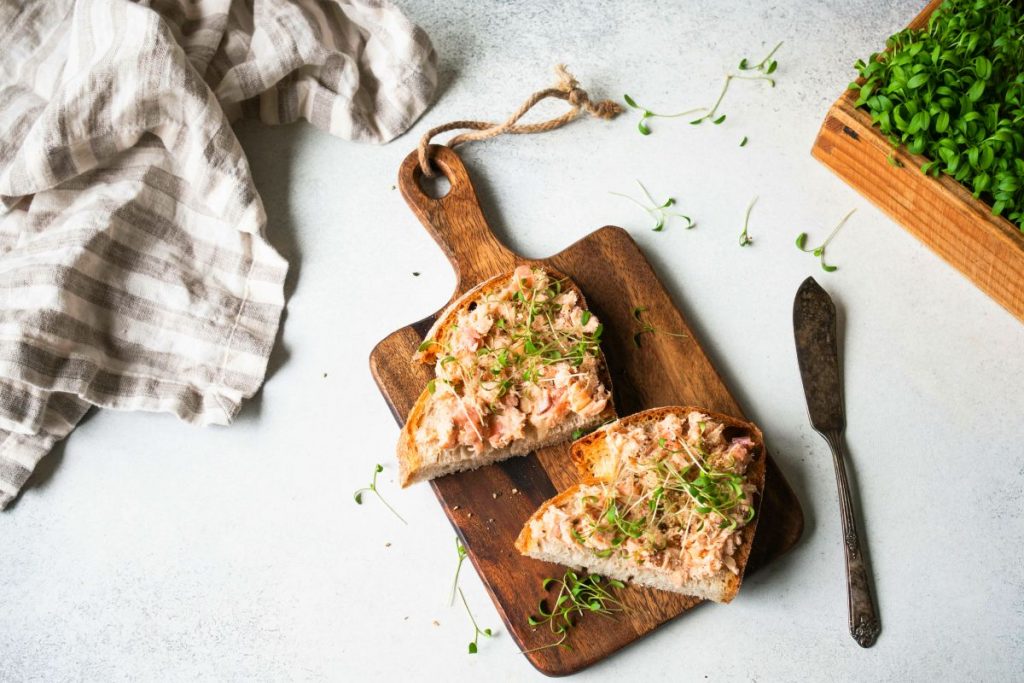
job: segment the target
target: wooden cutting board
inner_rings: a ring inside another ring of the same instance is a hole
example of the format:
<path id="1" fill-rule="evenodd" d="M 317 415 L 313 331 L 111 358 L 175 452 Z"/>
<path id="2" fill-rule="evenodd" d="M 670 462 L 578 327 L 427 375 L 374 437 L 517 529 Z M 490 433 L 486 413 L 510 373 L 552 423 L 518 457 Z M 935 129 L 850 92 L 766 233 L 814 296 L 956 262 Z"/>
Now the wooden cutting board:
<path id="1" fill-rule="evenodd" d="M 502 246 L 488 228 L 467 171 L 456 153 L 447 147 L 433 147 L 433 159 L 451 183 L 450 192 L 438 200 L 427 196 L 420 187 L 421 173 L 415 151 L 406 158 L 399 172 L 399 186 L 406 201 L 451 261 L 458 276 L 453 299 L 483 280 L 526 262 L 552 268 L 570 276 L 582 289 L 592 310 L 605 325 L 602 345 L 613 378 L 615 403 L 620 416 L 662 405 L 697 405 L 739 417 L 743 414 L 636 243 L 622 228 L 608 226 L 598 230 L 554 256 L 540 260 L 523 259 Z M 565 568 L 523 557 L 512 546 L 525 521 L 544 501 L 578 481 L 569 457 L 567 443 L 488 467 L 435 480 L 432 485 L 444 511 L 460 535 L 518 649 L 527 650 L 554 641 L 547 627 L 532 629 L 526 621 L 545 594 L 540 585 L 545 577 L 560 577 Z M 593 615 L 582 616 L 570 633 L 572 649 L 548 648 L 524 655 L 541 673 L 554 676 L 571 674 L 602 659 L 697 605 L 699 600 L 657 590 L 629 587 L 619 592 L 626 610 L 614 619 Z M 377 345 L 370 355 L 371 370 L 398 423 L 402 422 L 433 373 L 432 367 L 412 363 L 411 357 L 436 316 L 432 316 L 393 333 Z M 769 458 L 760 519 L 747 570 L 748 575 L 781 555 L 796 543 L 804 529 L 801 506 L 776 464 Z M 639 305 L 649 308 L 644 317 L 660 330 L 685 333 L 685 338 L 646 334 L 639 349 L 632 340 L 638 326 L 631 311 Z"/>

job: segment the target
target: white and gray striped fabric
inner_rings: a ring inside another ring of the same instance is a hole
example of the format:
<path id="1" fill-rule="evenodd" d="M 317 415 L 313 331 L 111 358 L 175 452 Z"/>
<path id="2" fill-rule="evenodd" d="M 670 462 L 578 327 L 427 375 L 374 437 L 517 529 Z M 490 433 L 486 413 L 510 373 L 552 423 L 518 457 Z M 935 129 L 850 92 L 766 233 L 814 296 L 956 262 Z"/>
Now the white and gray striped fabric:
<path id="1" fill-rule="evenodd" d="M 0 0 L 0 499 L 0 510 L 14 499 L 41 457 L 72 430 L 91 406 L 131 410 L 167 411 L 195 424 L 226 424 L 261 385 L 284 303 L 283 284 L 288 265 L 265 238 L 266 216 L 230 121 L 246 115 L 274 125 L 304 119 L 340 138 L 384 142 L 405 131 L 430 103 L 436 84 L 436 58 L 428 37 L 385 0 L 149 0 Z"/>

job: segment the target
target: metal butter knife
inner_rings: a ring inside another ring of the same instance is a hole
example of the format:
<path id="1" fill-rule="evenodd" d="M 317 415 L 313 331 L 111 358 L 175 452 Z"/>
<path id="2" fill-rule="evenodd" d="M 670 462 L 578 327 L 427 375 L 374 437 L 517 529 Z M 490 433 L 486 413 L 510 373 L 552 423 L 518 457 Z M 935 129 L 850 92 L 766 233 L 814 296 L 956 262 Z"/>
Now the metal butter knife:
<path id="1" fill-rule="evenodd" d="M 849 604 L 849 623 L 851 635 L 858 644 L 866 648 L 874 644 L 880 631 L 880 624 L 867 565 L 863 555 L 845 465 L 847 457 L 843 435 L 846 425 L 836 331 L 836 310 L 830 296 L 809 276 L 799 288 L 794 303 L 793 318 L 797 354 L 811 425 L 829 444 L 832 452 L 836 474 L 844 541 Z"/>

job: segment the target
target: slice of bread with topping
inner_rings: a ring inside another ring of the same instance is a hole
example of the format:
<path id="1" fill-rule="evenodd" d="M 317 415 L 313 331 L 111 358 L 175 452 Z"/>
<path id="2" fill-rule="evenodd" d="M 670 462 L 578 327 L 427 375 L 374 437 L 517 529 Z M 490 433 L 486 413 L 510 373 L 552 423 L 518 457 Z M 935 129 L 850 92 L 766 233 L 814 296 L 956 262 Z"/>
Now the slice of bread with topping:
<path id="1" fill-rule="evenodd" d="M 584 569 L 604 576 L 720 602 L 730 602 L 738 592 L 756 529 L 758 508 L 764 483 L 766 456 L 761 431 L 751 423 L 694 407 L 664 407 L 641 412 L 604 426 L 573 443 L 571 453 L 583 481 L 543 504 L 526 524 L 515 544 L 519 552 L 538 559 Z"/>
<path id="2" fill-rule="evenodd" d="M 614 418 L 610 378 L 600 346 L 603 327 L 590 311 L 580 290 L 564 274 L 527 265 L 485 281 L 455 301 L 439 316 L 413 359 L 435 365 L 435 374 L 414 405 L 403 428 L 398 449 L 401 486 L 475 468 L 570 439 L 575 430 L 586 431 Z"/>

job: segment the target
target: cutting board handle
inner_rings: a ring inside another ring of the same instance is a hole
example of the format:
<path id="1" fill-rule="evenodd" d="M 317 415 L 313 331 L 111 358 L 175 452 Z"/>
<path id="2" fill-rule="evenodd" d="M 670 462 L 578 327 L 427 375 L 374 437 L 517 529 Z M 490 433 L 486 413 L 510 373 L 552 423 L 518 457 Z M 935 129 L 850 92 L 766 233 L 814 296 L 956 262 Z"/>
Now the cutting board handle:
<path id="1" fill-rule="evenodd" d="M 482 213 L 475 190 L 465 167 L 456 152 L 446 146 L 430 145 L 430 153 L 433 164 L 443 173 L 450 183 L 450 190 L 443 197 L 433 198 L 425 193 L 420 183 L 423 175 L 419 163 L 417 150 L 410 153 L 400 167 L 398 185 L 406 202 L 447 256 L 456 271 L 457 295 L 462 293 L 486 278 L 513 268 L 517 260 L 516 255 L 499 242 L 489 227 Z"/>

